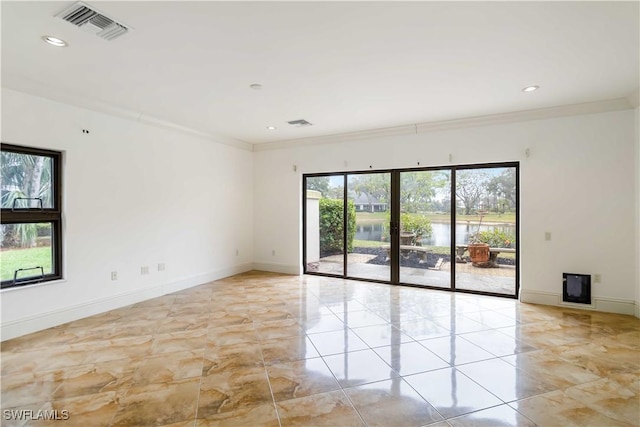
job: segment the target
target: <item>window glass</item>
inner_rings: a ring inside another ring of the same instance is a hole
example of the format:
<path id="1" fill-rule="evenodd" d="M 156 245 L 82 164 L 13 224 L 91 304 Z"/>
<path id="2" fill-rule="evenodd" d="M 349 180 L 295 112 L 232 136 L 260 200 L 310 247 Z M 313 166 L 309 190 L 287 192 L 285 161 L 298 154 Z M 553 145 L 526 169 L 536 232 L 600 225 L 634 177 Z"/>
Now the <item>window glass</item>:
<path id="1" fill-rule="evenodd" d="M 1 225 L 2 239 L 0 249 L 2 252 L 1 281 L 14 280 L 18 282 L 27 279 L 40 277 L 52 273 L 52 223 L 19 223 L 17 224 L 5 224 Z"/>
<path id="2" fill-rule="evenodd" d="M 0 158 L 0 205 L 1 209 L 0 226 L 0 272 L 1 287 L 6 288 L 62 278 L 62 245 L 61 178 L 61 152 L 24 147 L 1 143 Z"/>
<path id="3" fill-rule="evenodd" d="M 43 156 L 6 151 L 2 151 L 2 184 L 1 207 L 17 209 L 34 208 L 42 208 L 46 209 L 53 208 L 52 165 L 52 158 Z"/>

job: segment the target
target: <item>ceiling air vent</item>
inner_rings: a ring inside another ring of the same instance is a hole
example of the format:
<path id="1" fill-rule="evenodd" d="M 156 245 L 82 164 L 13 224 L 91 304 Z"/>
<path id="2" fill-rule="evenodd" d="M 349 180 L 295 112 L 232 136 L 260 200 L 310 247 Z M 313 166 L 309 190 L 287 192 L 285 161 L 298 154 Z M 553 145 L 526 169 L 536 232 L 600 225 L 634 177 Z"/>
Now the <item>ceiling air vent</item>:
<path id="1" fill-rule="evenodd" d="M 78 2 L 56 15 L 56 16 L 86 31 L 106 40 L 112 40 L 130 31 L 130 27 L 107 16 L 99 12 L 94 8 L 83 2 Z"/>
<path id="2" fill-rule="evenodd" d="M 288 121 L 288 124 L 293 125 L 291 126 L 300 127 L 310 126 L 313 124 L 303 119 L 299 119 L 299 120 Z"/>

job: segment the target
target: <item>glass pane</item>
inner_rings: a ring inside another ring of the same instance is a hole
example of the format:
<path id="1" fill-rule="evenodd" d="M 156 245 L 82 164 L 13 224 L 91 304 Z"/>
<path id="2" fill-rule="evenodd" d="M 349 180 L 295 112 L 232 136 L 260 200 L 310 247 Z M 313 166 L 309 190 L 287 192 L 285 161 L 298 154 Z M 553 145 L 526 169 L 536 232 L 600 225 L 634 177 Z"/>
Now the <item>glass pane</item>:
<path id="1" fill-rule="evenodd" d="M 2 151 L 0 164 L 1 174 L 1 208 L 53 208 L 52 171 L 53 160 L 49 157 Z"/>
<path id="2" fill-rule="evenodd" d="M 344 215 L 344 178 L 341 174 L 332 176 L 314 177 L 307 177 L 306 182 L 307 187 L 306 212 L 306 271 L 342 275 L 344 271 L 344 253 L 343 249 L 344 235 L 343 221 Z"/>
<path id="3" fill-rule="evenodd" d="M 450 269 L 451 253 L 451 175 L 450 171 L 417 171 L 415 172 L 402 172 L 400 176 L 400 282 L 411 284 L 450 288 L 451 276 Z"/>
<path id="4" fill-rule="evenodd" d="M 390 236 L 389 232 L 390 212 L 390 185 L 391 175 L 387 173 L 372 173 L 348 175 L 348 207 L 355 217 L 355 221 L 348 221 L 348 236 L 350 240 L 348 246 L 348 262 L 347 275 L 353 277 L 390 281 Z"/>
<path id="5" fill-rule="evenodd" d="M 18 224 L 5 224 L 1 225 L 2 237 L 0 254 L 1 276 L 1 281 L 13 280 L 16 272 L 18 280 L 39 277 L 43 274 L 49 274 L 53 272 L 52 223 L 20 223 Z"/>
<path id="6" fill-rule="evenodd" d="M 457 246 L 458 262 L 456 268 L 456 288 L 504 294 L 515 295 L 515 274 L 517 262 L 515 253 L 516 233 L 516 193 L 515 168 L 484 168 L 478 169 L 459 170 L 456 175 L 456 196 Z"/>

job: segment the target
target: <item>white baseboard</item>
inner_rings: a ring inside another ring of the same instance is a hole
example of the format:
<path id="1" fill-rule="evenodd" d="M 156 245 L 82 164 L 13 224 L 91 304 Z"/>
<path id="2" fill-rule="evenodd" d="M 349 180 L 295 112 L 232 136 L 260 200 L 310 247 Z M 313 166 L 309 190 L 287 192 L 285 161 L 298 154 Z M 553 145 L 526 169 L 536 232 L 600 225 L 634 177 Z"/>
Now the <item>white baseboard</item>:
<path id="1" fill-rule="evenodd" d="M 520 302 L 563 307 L 614 313 L 629 315 L 638 317 L 639 308 L 635 301 L 600 297 L 592 297 L 592 304 L 581 304 L 562 302 L 562 294 L 548 292 L 520 290 Z"/>
<path id="2" fill-rule="evenodd" d="M 271 263 L 264 263 L 258 262 L 253 264 L 253 270 L 272 272 L 293 275 L 298 275 L 302 274 L 301 270 L 301 266 L 295 265 L 291 265 Z"/>
<path id="3" fill-rule="evenodd" d="M 98 314 L 185 289 L 252 270 L 254 264 L 248 263 L 211 272 L 187 277 L 167 283 L 116 295 L 40 314 L 5 322 L 0 325 L 0 340 L 3 341 L 48 328 L 90 316 Z"/>

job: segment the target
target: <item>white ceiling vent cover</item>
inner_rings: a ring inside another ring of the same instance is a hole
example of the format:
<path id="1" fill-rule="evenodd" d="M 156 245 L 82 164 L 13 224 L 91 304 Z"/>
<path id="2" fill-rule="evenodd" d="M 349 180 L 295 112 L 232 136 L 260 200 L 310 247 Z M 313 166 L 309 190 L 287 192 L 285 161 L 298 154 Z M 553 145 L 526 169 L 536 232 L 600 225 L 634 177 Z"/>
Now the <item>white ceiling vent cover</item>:
<path id="1" fill-rule="evenodd" d="M 78 2 L 56 15 L 56 16 L 80 28 L 85 31 L 96 35 L 106 40 L 112 40 L 130 31 L 132 28 L 105 15 L 99 12 L 94 8 L 83 2 Z"/>

